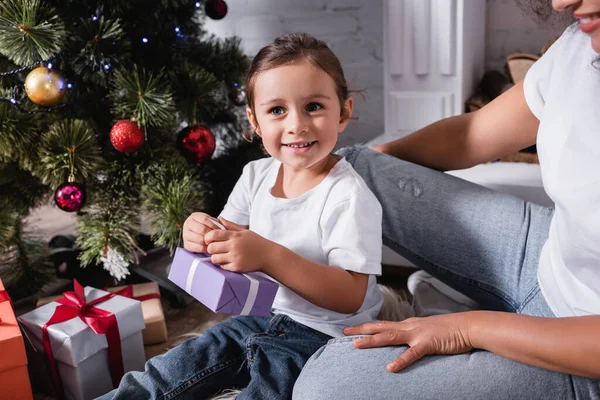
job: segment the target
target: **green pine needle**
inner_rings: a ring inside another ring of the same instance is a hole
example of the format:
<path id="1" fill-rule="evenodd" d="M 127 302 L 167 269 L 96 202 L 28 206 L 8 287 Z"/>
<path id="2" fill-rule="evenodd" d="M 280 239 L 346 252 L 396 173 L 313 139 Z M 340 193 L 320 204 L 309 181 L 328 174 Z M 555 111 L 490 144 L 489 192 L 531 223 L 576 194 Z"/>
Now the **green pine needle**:
<path id="1" fill-rule="evenodd" d="M 135 239 L 139 226 L 139 218 L 135 212 L 126 210 L 131 204 L 126 204 L 120 199 L 115 199 L 114 204 L 107 206 L 94 205 L 86 208 L 86 213 L 78 218 L 77 225 L 77 243 L 81 248 L 80 259 L 83 267 L 100 263 L 100 259 L 110 248 L 122 254 L 128 262 L 134 262 L 137 246 Z"/>
<path id="2" fill-rule="evenodd" d="M 66 34 L 64 25 L 54 9 L 44 4 L 40 4 L 40 0 L 3 0 L 0 4 L 0 52 L 17 64 L 23 66 L 38 62 L 49 60 L 60 52 L 65 40 Z"/>
<path id="3" fill-rule="evenodd" d="M 18 161 L 23 168 L 30 169 L 38 163 L 37 154 L 30 150 L 37 145 L 39 138 L 39 131 L 40 119 L 38 115 L 28 115 L 19 111 L 12 105 L 5 102 L 0 102 L 0 161 L 5 163 L 14 161 Z M 0 98 L 15 98 L 21 100 L 21 98 L 15 95 L 11 90 L 0 88 Z"/>
<path id="4" fill-rule="evenodd" d="M 82 49 L 73 58 L 71 61 L 74 71 L 85 80 L 99 84 L 103 86 L 107 86 L 111 69 L 107 70 L 105 66 L 111 67 L 117 63 L 129 49 L 130 45 L 123 30 L 119 19 L 113 20 L 108 20 L 101 16 L 98 20 L 87 19 L 81 19 L 77 37 L 76 47 Z"/>
<path id="5" fill-rule="evenodd" d="M 14 229 L 19 219 L 19 214 L 17 210 L 13 205 L 14 200 L 6 195 L 0 195 L 0 221 L 3 221 L 0 225 L 0 253 L 8 249 Z"/>
<path id="6" fill-rule="evenodd" d="M 185 63 L 183 70 L 172 74 L 172 81 L 174 82 L 175 94 L 177 101 L 177 108 L 185 117 L 189 121 L 193 124 L 198 121 L 209 120 L 214 117 L 212 114 L 215 108 L 215 101 L 220 97 L 216 94 L 222 87 L 222 83 L 218 81 L 212 73 L 202 68 L 199 68 L 189 63 Z"/>
<path id="7" fill-rule="evenodd" d="M 54 270 L 48 259 L 49 251 L 47 246 L 43 243 L 37 240 L 27 239 L 23 238 L 21 218 L 15 218 L 10 225 L 9 229 L 5 229 L 2 237 L 2 241 L 0 249 L 0 273 L 7 290 L 10 294 L 13 300 L 17 300 L 26 296 L 40 289 L 54 274 Z"/>
<path id="8" fill-rule="evenodd" d="M 119 119 L 129 119 L 133 117 L 142 127 L 168 125 L 175 119 L 175 108 L 172 94 L 168 85 L 166 73 L 162 70 L 156 75 L 143 69 L 140 72 L 135 64 L 132 70 L 121 69 L 116 71 L 112 83 L 113 89 L 110 95 L 113 105 L 112 111 Z"/>
<path id="9" fill-rule="evenodd" d="M 63 120 L 55 123 L 51 126 L 48 133 L 42 137 L 40 154 L 41 166 L 37 173 L 43 181 L 53 187 L 57 187 L 66 181 L 70 173 L 70 152 L 73 156 L 75 177 L 78 182 L 82 182 L 97 172 L 102 163 L 100 147 L 96 143 L 96 134 L 84 120 Z"/>
<path id="10" fill-rule="evenodd" d="M 144 205 L 150 218 L 153 241 L 158 245 L 169 247 L 171 254 L 178 247 L 182 246 L 181 238 L 183 222 L 192 212 L 203 209 L 205 188 L 198 187 L 198 177 L 183 166 L 175 163 L 166 162 L 152 168 L 145 183 L 143 192 L 145 200 Z"/>
<path id="11" fill-rule="evenodd" d="M 20 216 L 27 214 L 29 210 L 39 205 L 48 199 L 47 195 L 49 190 L 47 186 L 42 184 L 40 180 L 32 175 L 28 170 L 21 169 L 19 165 L 13 162 L 13 163 L 0 164 L 0 196 L 6 196 L 11 201 L 7 208 L 16 210 Z M 0 222 L 5 221 L 0 218 Z"/>

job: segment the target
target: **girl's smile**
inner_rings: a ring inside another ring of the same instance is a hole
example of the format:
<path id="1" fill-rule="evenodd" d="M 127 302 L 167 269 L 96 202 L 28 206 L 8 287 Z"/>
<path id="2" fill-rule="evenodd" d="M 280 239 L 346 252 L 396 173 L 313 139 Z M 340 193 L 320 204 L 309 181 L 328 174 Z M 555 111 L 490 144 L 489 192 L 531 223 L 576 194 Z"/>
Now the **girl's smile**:
<path id="1" fill-rule="evenodd" d="M 303 154 L 309 151 L 317 141 L 313 141 L 303 141 L 292 143 L 286 143 L 282 145 L 286 147 L 291 151 L 296 154 Z"/>
<path id="2" fill-rule="evenodd" d="M 257 133 L 262 139 L 264 147 L 269 154 L 281 161 L 288 174 L 307 173 L 311 176 L 315 174 L 320 175 L 329 164 L 328 160 L 336 145 L 339 133 L 343 131 L 348 122 L 352 109 L 352 99 L 348 98 L 345 103 L 341 104 L 334 81 L 328 73 L 308 62 L 297 62 L 270 69 L 259 74 L 255 81 L 255 110 L 247 109 L 248 116 Z"/>

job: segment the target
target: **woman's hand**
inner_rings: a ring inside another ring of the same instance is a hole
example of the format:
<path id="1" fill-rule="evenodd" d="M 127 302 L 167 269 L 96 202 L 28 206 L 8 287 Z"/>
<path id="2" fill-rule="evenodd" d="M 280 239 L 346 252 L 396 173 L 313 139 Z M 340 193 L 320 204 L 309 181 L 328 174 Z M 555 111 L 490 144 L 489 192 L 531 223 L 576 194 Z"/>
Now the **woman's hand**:
<path id="1" fill-rule="evenodd" d="M 357 335 L 364 334 L 373 335 L 353 340 L 354 347 L 361 349 L 397 345 L 406 345 L 410 346 L 405 352 L 387 366 L 388 371 L 397 372 L 412 364 L 426 355 L 441 354 L 447 355 L 464 353 L 473 349 L 468 334 L 468 323 L 467 313 L 448 314 L 432 316 L 423 318 L 410 318 L 400 322 L 379 321 L 346 328 L 343 331 L 345 335 Z"/>
<path id="2" fill-rule="evenodd" d="M 188 217 L 184 223 L 183 228 L 183 234 L 184 248 L 189 251 L 194 252 L 207 252 L 207 244 L 205 241 L 205 235 L 209 232 L 216 229 L 221 229 L 212 222 L 216 219 L 207 214 L 199 212 L 195 212 Z"/>
<path id="3" fill-rule="evenodd" d="M 211 262 L 221 265 L 223 269 L 235 272 L 249 272 L 262 270 L 269 261 L 269 256 L 273 253 L 272 249 L 275 244 L 254 232 L 234 223 L 228 221 L 223 218 L 219 218 L 219 220 L 227 230 L 214 230 L 206 234 L 205 238 L 207 245 L 207 250 L 211 255 Z"/>

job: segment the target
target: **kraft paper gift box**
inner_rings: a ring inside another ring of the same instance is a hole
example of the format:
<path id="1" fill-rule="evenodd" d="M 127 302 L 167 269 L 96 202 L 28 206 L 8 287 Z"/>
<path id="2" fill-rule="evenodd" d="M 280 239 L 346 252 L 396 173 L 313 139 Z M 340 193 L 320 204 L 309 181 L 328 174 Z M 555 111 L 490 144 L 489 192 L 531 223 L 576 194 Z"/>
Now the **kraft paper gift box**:
<path id="1" fill-rule="evenodd" d="M 168 278 L 214 312 L 228 314 L 264 316 L 269 315 L 279 284 L 263 274 L 258 272 L 246 273 L 238 273 L 224 270 L 219 266 L 210 262 L 210 257 L 206 254 L 190 252 L 182 248 L 178 248 L 171 266 Z"/>
<path id="2" fill-rule="evenodd" d="M 88 400 L 98 397 L 112 390 L 120 378 L 120 372 L 144 371 L 145 357 L 141 331 L 144 327 L 141 303 L 137 300 L 115 295 L 107 300 L 93 305 L 101 313 L 115 317 L 118 328 L 117 345 L 109 348 L 110 334 L 96 334 L 80 317 L 81 313 L 69 308 L 74 317 L 48 326 L 47 331 L 59 382 L 66 399 Z M 36 351 L 43 354 L 47 365 L 52 373 L 52 365 L 47 359 L 49 355 L 44 351 L 43 328 L 61 305 L 58 301 L 64 301 L 67 294 L 76 292 L 67 292 L 63 298 L 45 305 L 19 317 L 19 320 Z M 84 289 L 86 304 L 111 294 L 98 289 L 88 287 Z M 110 367 L 116 365 L 111 361 L 111 352 L 120 344 L 119 369 Z"/>
<path id="3" fill-rule="evenodd" d="M 4 287 L 0 278 L 0 399 L 23 400 L 28 400 L 33 399 L 28 373 L 26 353 L 23 338 L 19 327 L 10 301 Z"/>
<path id="4" fill-rule="evenodd" d="M 148 282 L 150 283 L 135 284 L 128 286 L 123 286 L 108 288 L 105 290 L 111 293 L 120 292 L 119 295 L 125 295 L 122 291 L 130 287 L 133 289 L 132 298 L 141 301 L 142 311 L 145 323 L 145 327 L 142 333 L 144 345 L 152 345 L 167 342 L 168 336 L 165 317 L 160 298 L 160 292 L 157 282 Z M 63 296 L 52 296 L 39 298 L 36 303 L 36 307 L 42 306 L 58 299 Z M 144 298 L 147 297 L 152 297 L 153 294 L 157 298 Z"/>
<path id="5" fill-rule="evenodd" d="M 137 300 L 141 301 L 143 316 L 146 328 L 142 331 L 143 341 L 145 345 L 152 345 L 166 342 L 168 338 L 165 316 L 161 302 L 159 288 L 157 282 L 144 283 L 131 285 L 133 298 Z M 126 286 L 105 289 L 109 292 L 123 295 L 123 291 L 129 288 Z M 152 297 L 154 294 L 155 298 L 144 298 L 147 297 Z"/>

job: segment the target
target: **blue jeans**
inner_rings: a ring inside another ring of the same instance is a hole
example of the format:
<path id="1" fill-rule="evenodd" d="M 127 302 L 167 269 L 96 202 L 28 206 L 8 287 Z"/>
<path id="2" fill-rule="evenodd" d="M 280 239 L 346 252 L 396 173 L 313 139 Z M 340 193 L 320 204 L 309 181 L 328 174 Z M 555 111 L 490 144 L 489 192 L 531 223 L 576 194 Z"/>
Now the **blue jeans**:
<path id="1" fill-rule="evenodd" d="M 477 301 L 483 308 L 546 317 L 554 317 L 538 286 L 537 269 L 540 252 L 547 237 L 553 209 L 526 202 L 510 195 L 501 194 L 458 178 L 361 147 L 340 150 L 383 204 L 383 240 L 386 245 L 448 285 Z M 406 350 L 407 346 L 394 346 L 364 350 L 355 349 L 351 343 L 352 338 L 333 339 L 310 358 L 296 383 L 293 398 L 299 400 L 321 398 L 330 400 L 343 399 L 563 399 L 600 399 L 600 381 L 524 365 L 485 351 L 475 351 L 458 355 L 425 357 L 403 371 L 395 374 L 386 371 L 385 366 Z"/>
<path id="2" fill-rule="evenodd" d="M 247 388 L 236 398 L 274 400 L 289 399 L 296 379 L 308 358 L 332 337 L 293 321 L 287 316 L 280 314 L 269 317 L 237 316 L 223 321 L 205 331 L 201 336 L 189 339 L 166 353 L 148 360 L 144 372 L 130 372 L 124 375 L 118 388 L 99 399 L 147 400 L 160 399 L 208 399 L 223 389 Z"/>

